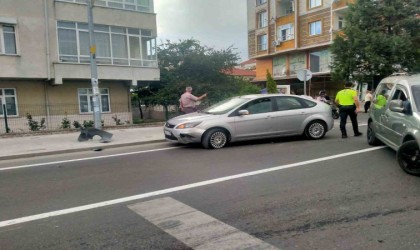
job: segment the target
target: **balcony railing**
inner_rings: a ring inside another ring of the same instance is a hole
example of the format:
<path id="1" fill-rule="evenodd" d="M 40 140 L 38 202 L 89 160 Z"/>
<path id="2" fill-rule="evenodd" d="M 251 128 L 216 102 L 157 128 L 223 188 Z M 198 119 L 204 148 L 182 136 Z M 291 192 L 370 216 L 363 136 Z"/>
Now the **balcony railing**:
<path id="1" fill-rule="evenodd" d="M 153 12 L 152 7 L 150 0 L 140 0 L 142 1 L 134 0 L 92 0 L 95 6 L 100 6 L 118 9 L 134 11 L 151 13 Z M 87 0 L 54 0 L 56 1 L 76 3 L 85 4 L 87 3 Z"/>

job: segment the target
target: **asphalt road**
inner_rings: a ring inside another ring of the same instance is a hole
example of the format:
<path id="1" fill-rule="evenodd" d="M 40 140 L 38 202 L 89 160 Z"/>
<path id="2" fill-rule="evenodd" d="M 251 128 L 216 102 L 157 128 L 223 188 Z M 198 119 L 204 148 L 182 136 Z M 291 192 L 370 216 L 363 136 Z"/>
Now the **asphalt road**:
<path id="1" fill-rule="evenodd" d="M 338 125 L 323 140 L 310 141 L 297 137 L 234 144 L 221 150 L 205 150 L 198 146 L 179 146 L 165 143 L 41 157 L 16 160 L 0 161 L 0 249 L 191 249 L 222 249 L 236 246 L 242 250 L 247 243 L 250 249 L 420 249 L 420 178 L 405 174 L 397 165 L 394 152 L 387 148 L 373 148 L 367 145 L 365 136 L 340 139 Z M 361 131 L 365 131 L 367 126 L 361 125 Z M 359 124 L 364 124 L 363 115 Z"/>

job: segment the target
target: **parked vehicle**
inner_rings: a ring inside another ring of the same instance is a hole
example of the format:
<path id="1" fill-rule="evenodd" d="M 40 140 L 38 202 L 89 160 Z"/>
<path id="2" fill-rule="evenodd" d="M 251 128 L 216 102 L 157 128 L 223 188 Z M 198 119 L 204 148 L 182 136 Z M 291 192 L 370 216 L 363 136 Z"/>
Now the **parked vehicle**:
<path id="1" fill-rule="evenodd" d="M 299 96 L 294 95 L 274 94 L 261 94 L 253 95 L 239 96 L 227 99 L 200 112 L 193 113 L 176 117 L 169 120 L 164 126 L 164 132 L 166 140 L 172 142 L 177 142 L 185 144 L 190 143 L 201 143 L 204 148 L 222 148 L 229 142 L 285 136 L 298 135 L 303 134 L 310 139 L 319 139 L 323 138 L 327 131 L 333 129 L 333 120 L 331 114 L 331 109 L 329 105 L 314 100 Z"/>
<path id="2" fill-rule="evenodd" d="M 367 140 L 370 145 L 377 145 L 383 143 L 397 151 L 397 160 L 400 166 L 405 172 L 415 175 L 420 175 L 420 78 L 420 74 L 410 75 L 404 74 L 402 75 L 394 75 L 383 79 L 378 86 L 374 94 L 373 102 L 370 109 L 369 114 L 367 136 Z"/>

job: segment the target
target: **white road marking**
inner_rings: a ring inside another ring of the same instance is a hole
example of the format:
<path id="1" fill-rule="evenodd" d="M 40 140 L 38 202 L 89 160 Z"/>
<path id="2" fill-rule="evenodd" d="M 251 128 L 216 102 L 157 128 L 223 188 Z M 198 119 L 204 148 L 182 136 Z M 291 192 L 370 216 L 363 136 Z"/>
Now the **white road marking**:
<path id="1" fill-rule="evenodd" d="M 266 173 L 310 164 L 344 157 L 368 152 L 378 150 L 384 148 L 385 146 L 373 147 L 365 149 L 319 158 L 275 167 L 228 176 L 195 183 L 170 188 L 147 193 L 101 202 L 55 211 L 24 217 L 4 221 L 0 221 L 0 228 L 3 227 L 22 223 L 41 219 L 63 215 L 98 208 L 146 198 L 194 188 L 232 180 Z"/>
<path id="2" fill-rule="evenodd" d="M 245 233 L 210 216 L 172 198 L 168 197 L 161 198 L 127 206 L 132 210 L 152 223 L 167 233 L 181 241 L 190 247 L 197 250 L 230 249 L 279 249 L 255 237 Z"/>
<path id="3" fill-rule="evenodd" d="M 18 166 L 10 167 L 0 168 L 0 171 L 12 170 L 26 168 L 43 166 L 48 165 L 60 164 L 65 163 L 82 161 L 99 159 L 129 155 L 138 154 L 161 151 L 175 149 L 180 148 L 178 147 L 172 147 L 170 148 L 165 148 L 148 150 L 132 152 L 117 154 L 108 155 L 92 157 L 75 159 L 59 161 L 43 163 L 33 164 Z"/>

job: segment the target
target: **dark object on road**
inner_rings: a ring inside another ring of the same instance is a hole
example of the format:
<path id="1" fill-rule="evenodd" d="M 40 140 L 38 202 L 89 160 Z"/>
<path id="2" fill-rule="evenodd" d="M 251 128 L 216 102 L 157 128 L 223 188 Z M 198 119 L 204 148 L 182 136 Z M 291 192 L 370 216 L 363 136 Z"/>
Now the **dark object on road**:
<path id="1" fill-rule="evenodd" d="M 332 104 L 331 106 L 333 119 L 337 119 L 339 118 L 339 114 L 338 109 L 335 105 Z"/>
<path id="2" fill-rule="evenodd" d="M 79 135 L 78 140 L 79 142 L 84 141 L 86 141 L 90 139 L 94 139 L 92 138 L 97 135 L 101 137 L 100 143 L 101 142 L 106 143 L 110 141 L 113 134 L 110 133 L 105 131 L 94 128 L 82 128 L 81 130 L 81 134 Z"/>
<path id="3" fill-rule="evenodd" d="M 370 145 L 378 145 L 383 143 L 395 150 L 397 153 L 397 161 L 402 169 L 409 174 L 420 176 L 420 81 L 420 74 L 398 74 L 383 79 L 379 84 L 374 95 L 373 102 L 370 108 L 369 113 L 367 136 L 367 140 Z"/>

